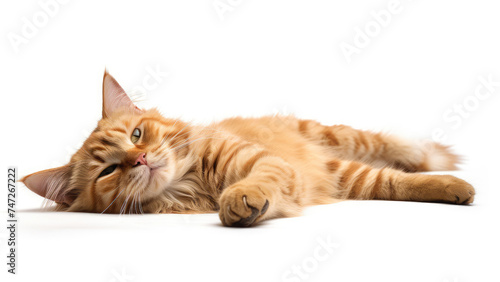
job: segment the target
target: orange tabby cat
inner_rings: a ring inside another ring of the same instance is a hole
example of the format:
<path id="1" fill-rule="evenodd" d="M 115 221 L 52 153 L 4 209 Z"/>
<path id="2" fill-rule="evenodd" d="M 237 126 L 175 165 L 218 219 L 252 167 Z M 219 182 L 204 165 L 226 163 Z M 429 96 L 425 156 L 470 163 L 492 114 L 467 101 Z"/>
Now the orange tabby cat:
<path id="1" fill-rule="evenodd" d="M 227 226 L 250 226 L 265 219 L 298 215 L 304 206 L 331 203 L 336 199 L 373 199 L 438 202 L 458 204 L 472 203 L 475 193 L 473 187 L 465 181 L 449 175 L 422 175 L 413 172 L 456 169 L 457 158 L 446 147 L 436 143 L 421 145 L 383 134 L 356 130 L 344 125 L 325 126 L 313 120 L 300 120 L 293 117 L 232 118 L 207 126 L 196 126 L 177 120 L 165 118 L 155 109 L 143 110 L 136 107 L 112 76 L 105 72 L 103 82 L 103 111 L 98 126 L 65 166 L 42 171 L 26 176 L 22 180 L 29 189 L 42 196 L 57 203 L 57 210 L 108 213 L 200 213 L 218 211 L 222 223 Z"/>

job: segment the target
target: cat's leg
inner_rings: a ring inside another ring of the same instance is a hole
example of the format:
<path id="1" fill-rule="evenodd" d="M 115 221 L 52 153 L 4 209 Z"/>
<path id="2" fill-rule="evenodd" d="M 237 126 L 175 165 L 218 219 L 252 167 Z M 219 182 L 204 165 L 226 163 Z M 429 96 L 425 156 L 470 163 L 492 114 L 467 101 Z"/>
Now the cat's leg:
<path id="1" fill-rule="evenodd" d="M 473 202 L 475 191 L 473 187 L 465 181 L 450 175 L 430 175 L 414 173 L 408 173 L 389 168 L 378 169 L 356 161 L 332 160 L 328 166 L 332 174 L 335 190 L 333 193 L 333 197 L 348 199 L 363 199 L 367 200 L 372 199 L 391 200 L 414 201 L 439 202 L 457 204 L 468 204 Z"/>
<path id="2" fill-rule="evenodd" d="M 387 167 L 387 166 L 409 172 L 428 171 L 451 170 L 457 169 L 456 165 L 459 161 L 459 157 L 453 154 L 448 147 L 434 142 L 412 142 L 391 135 L 367 131 L 357 130 L 345 125 L 324 126 L 315 121 L 309 120 L 298 120 L 296 126 L 300 133 L 304 136 L 311 139 L 317 140 L 323 144 L 330 147 L 339 158 L 359 161 L 369 163 L 376 167 Z"/>
<path id="3" fill-rule="evenodd" d="M 224 226 L 249 226 L 268 218 L 282 217 L 298 215 L 302 207 L 301 200 L 301 196 L 303 192 L 303 188 L 300 177 L 292 167 L 281 158 L 270 155 L 263 151 L 256 153 L 250 152 L 234 161 L 229 174 L 244 174 L 244 177 L 233 183 L 223 190 L 219 199 L 219 216 Z"/>

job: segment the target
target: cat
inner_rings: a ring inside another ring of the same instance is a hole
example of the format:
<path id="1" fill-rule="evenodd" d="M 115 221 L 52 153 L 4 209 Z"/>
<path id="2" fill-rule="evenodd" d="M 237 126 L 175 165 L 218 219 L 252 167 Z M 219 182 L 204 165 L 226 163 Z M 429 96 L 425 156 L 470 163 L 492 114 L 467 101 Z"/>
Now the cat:
<path id="1" fill-rule="evenodd" d="M 305 206 L 332 203 L 339 199 L 420 201 L 470 205 L 474 201 L 475 189 L 468 183 L 451 175 L 428 175 L 415 172 L 456 169 L 459 157 L 451 152 L 449 147 L 433 142 L 411 142 L 386 134 L 357 130 L 345 125 L 326 126 L 312 120 L 303 120 L 290 116 L 268 116 L 260 118 L 231 118 L 206 126 L 197 126 L 178 120 L 163 117 L 157 109 L 144 110 L 136 107 L 117 81 L 106 70 L 103 79 L 103 95 L 102 118 L 93 132 L 66 165 L 30 174 L 21 180 L 31 191 L 56 203 L 55 209 L 59 211 L 104 213 L 200 213 L 218 212 L 223 226 L 253 226 L 266 219 L 297 216 Z"/>

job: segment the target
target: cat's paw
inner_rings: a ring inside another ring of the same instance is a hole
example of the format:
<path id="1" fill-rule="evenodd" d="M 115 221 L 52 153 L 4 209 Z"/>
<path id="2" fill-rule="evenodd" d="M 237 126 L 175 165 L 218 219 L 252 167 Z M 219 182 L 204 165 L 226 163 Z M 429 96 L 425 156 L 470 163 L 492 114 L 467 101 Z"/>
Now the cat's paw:
<path id="1" fill-rule="evenodd" d="M 228 187 L 222 194 L 219 201 L 220 210 L 219 212 L 219 216 L 223 225 L 235 227 L 247 227 L 259 221 L 269 208 L 269 201 L 258 187 Z"/>
<path id="2" fill-rule="evenodd" d="M 465 181 L 456 177 L 449 175 L 429 175 L 423 183 L 425 188 L 424 189 L 426 196 L 428 198 L 432 201 L 466 205 L 472 203 L 474 199 L 475 191 L 472 185 Z M 426 188 L 431 188 L 429 189 L 425 189 Z"/>
<path id="3" fill-rule="evenodd" d="M 474 200 L 475 190 L 472 185 L 467 182 L 463 180 L 450 175 L 446 175 L 446 181 L 445 179 L 446 186 L 445 190 L 447 191 L 447 201 L 451 203 L 460 204 L 471 204 Z"/>

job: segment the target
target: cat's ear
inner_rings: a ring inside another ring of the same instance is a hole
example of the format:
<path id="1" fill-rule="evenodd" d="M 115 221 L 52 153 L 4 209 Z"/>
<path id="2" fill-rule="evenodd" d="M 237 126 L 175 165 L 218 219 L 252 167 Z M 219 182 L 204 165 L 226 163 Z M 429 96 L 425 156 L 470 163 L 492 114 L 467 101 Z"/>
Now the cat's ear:
<path id="1" fill-rule="evenodd" d="M 31 190 L 42 197 L 43 197 L 58 203 L 65 203 L 70 205 L 76 197 L 68 190 L 71 173 L 71 167 L 68 165 L 41 171 L 29 175 L 20 180 Z"/>
<path id="2" fill-rule="evenodd" d="M 124 110 L 139 114 L 143 111 L 136 107 L 128 96 L 123 89 L 113 77 L 105 70 L 103 78 L 103 97 L 102 118 L 108 117 L 113 113 L 118 110 Z"/>

